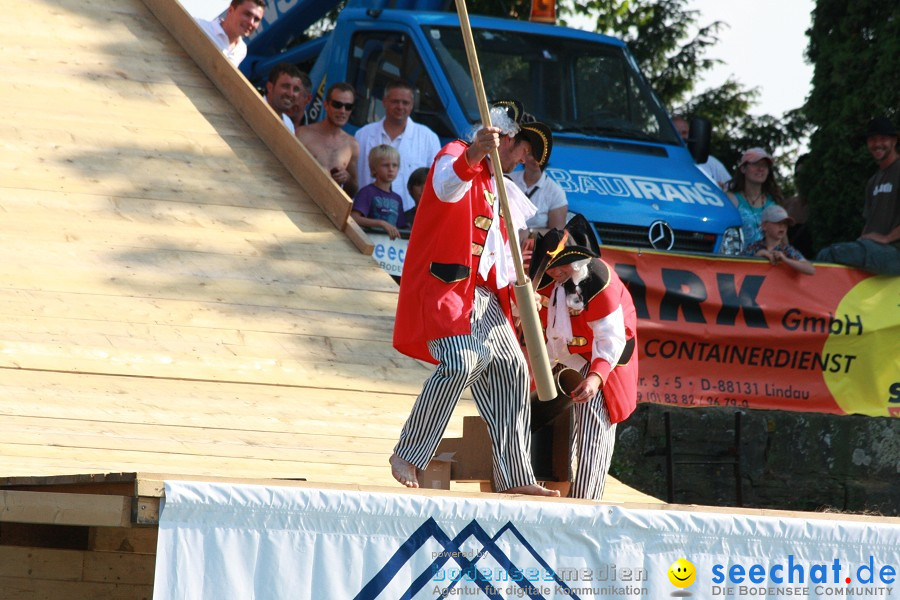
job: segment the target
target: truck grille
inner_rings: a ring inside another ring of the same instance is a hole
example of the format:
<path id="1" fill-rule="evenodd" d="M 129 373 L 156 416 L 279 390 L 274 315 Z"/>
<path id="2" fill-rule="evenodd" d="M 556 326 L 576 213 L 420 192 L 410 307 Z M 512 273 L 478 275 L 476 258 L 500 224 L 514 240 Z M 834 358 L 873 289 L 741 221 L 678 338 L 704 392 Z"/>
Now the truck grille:
<path id="1" fill-rule="evenodd" d="M 600 239 L 601 244 L 641 248 L 653 248 L 648 238 L 648 227 L 632 226 L 608 223 L 594 222 L 593 224 Z M 713 253 L 715 248 L 716 240 L 715 234 L 682 230 L 673 230 L 674 236 L 674 244 L 671 251 Z"/>

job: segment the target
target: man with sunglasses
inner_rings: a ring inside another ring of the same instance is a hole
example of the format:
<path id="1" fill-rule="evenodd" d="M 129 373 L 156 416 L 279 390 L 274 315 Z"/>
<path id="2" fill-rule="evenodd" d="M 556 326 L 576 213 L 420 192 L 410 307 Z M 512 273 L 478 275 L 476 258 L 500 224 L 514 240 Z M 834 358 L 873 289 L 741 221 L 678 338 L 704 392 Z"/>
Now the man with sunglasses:
<path id="1" fill-rule="evenodd" d="M 357 173 L 357 164 L 359 153 L 359 146 L 354 137 L 342 130 L 348 122 L 354 106 L 355 92 L 351 84 L 340 82 L 332 85 L 326 93 L 324 120 L 298 128 L 296 134 L 298 138 L 323 167 L 330 172 L 332 177 L 344 190 L 352 198 L 358 190 Z"/>

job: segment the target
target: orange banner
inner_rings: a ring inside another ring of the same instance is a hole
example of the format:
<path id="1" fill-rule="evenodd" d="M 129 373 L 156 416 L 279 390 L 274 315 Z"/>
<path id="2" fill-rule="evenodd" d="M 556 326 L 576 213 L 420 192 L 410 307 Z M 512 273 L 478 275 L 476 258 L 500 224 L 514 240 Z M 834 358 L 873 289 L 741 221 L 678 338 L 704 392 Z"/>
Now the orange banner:
<path id="1" fill-rule="evenodd" d="M 685 406 L 719 406 L 900 417 L 900 277 L 877 276 L 844 267 L 817 265 L 815 276 L 802 275 L 784 265 L 774 266 L 763 260 L 685 255 L 602 247 L 603 257 L 628 285 L 637 307 L 640 362 L 639 401 Z"/>

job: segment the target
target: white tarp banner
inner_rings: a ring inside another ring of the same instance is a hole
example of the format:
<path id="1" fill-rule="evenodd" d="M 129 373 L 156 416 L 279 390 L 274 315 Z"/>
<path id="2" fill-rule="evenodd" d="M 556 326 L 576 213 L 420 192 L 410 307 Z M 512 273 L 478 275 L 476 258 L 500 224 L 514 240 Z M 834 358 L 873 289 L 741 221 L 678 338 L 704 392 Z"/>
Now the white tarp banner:
<path id="1" fill-rule="evenodd" d="M 612 506 L 514 500 L 495 500 L 302 488 L 167 481 L 160 523 L 154 600 L 248 600 L 252 599 L 375 600 L 458 598 L 604 599 L 613 598 L 845 598 L 900 597 L 900 525 L 856 521 L 788 518 L 658 510 L 633 510 Z"/>
<path id="2" fill-rule="evenodd" d="M 373 243 L 374 247 L 372 257 L 379 266 L 388 273 L 393 276 L 401 276 L 409 239 L 398 238 L 393 240 L 386 234 L 380 233 L 373 231 L 367 231 L 367 235 Z"/>

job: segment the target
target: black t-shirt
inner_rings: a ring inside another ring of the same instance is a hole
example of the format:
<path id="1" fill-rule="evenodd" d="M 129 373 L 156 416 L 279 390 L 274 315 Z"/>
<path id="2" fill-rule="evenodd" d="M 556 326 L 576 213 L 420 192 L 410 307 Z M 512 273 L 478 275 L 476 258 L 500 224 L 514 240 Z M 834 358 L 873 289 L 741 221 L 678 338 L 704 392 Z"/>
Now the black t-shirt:
<path id="1" fill-rule="evenodd" d="M 886 234 L 900 225 L 900 181 L 900 159 L 896 159 L 887 168 L 880 170 L 871 177 L 867 183 L 865 201 L 863 212 L 865 223 L 862 233 L 873 233 Z M 900 248 L 900 239 L 892 243 L 895 247 Z"/>

